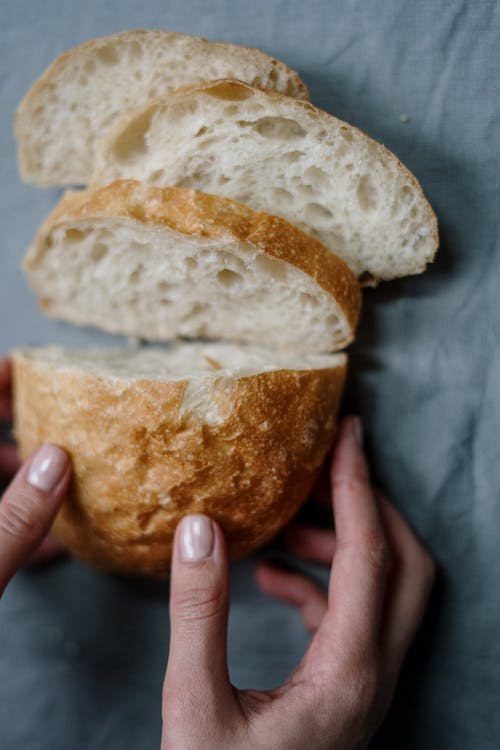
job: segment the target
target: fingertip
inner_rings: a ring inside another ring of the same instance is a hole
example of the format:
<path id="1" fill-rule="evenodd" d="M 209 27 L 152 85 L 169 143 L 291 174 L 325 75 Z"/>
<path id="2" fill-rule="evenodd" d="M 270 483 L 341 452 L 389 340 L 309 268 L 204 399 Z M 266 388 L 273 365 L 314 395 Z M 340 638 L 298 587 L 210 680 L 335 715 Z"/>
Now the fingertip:
<path id="1" fill-rule="evenodd" d="M 322 591 L 311 581 L 302 575 L 284 570 L 264 562 L 257 565 L 255 575 L 258 585 L 264 593 L 299 609 L 305 626 L 309 631 L 313 632 L 318 628 L 327 609 L 327 600 Z"/>
<path id="2" fill-rule="evenodd" d="M 256 564 L 254 571 L 254 578 L 259 586 L 262 586 L 262 583 L 266 581 L 269 571 L 275 569 L 270 564 L 263 561 L 261 561 Z"/>
<path id="3" fill-rule="evenodd" d="M 337 443 L 346 442 L 353 444 L 361 451 L 363 447 L 363 425 L 360 417 L 356 415 L 349 415 L 344 417 L 339 426 L 337 437 Z"/>
<path id="4" fill-rule="evenodd" d="M 12 406 L 11 399 L 9 395 L 5 393 L 4 394 L 0 393 L 0 421 L 7 424 L 13 422 L 13 411 Z"/>
<path id="5" fill-rule="evenodd" d="M 284 592 L 283 583 L 286 576 L 290 575 L 275 565 L 261 560 L 256 566 L 254 572 L 254 578 L 258 586 L 263 593 L 278 598 L 283 598 Z"/>
<path id="6" fill-rule="evenodd" d="M 304 524 L 294 523 L 287 528 L 283 535 L 283 541 L 285 549 L 301 558 L 315 562 L 324 565 L 330 565 L 335 551 L 336 544 L 334 531 L 331 529 L 327 529 Z"/>
<path id="7" fill-rule="evenodd" d="M 266 593 L 293 604 L 297 605 L 302 603 L 302 595 L 304 586 L 308 587 L 314 585 L 301 575 L 281 568 L 272 564 L 263 562 L 259 564 L 255 572 L 256 579 L 261 589 Z"/>
<path id="8" fill-rule="evenodd" d="M 331 466 L 332 488 L 338 476 L 353 475 L 367 483 L 369 480 L 369 470 L 363 450 L 363 433 L 362 424 L 360 418 L 356 416 L 347 416 L 341 423 L 332 456 Z"/>
<path id="9" fill-rule="evenodd" d="M 360 450 L 363 448 L 363 427 L 362 422 L 360 417 L 356 415 L 352 415 L 346 418 L 347 425 L 346 429 L 349 430 L 356 444 Z"/>
<path id="10" fill-rule="evenodd" d="M 70 458 L 68 453 L 60 447 L 51 443 L 44 443 L 28 460 L 25 465 L 25 478 L 28 484 L 35 489 L 45 493 L 49 493 L 59 491 L 67 482 L 71 468 Z"/>
<path id="11" fill-rule="evenodd" d="M 363 423 L 360 416 L 356 414 L 349 414 L 341 420 L 337 432 L 337 440 L 349 436 L 355 441 L 359 448 L 363 448 Z"/>
<path id="12" fill-rule="evenodd" d="M 178 524 L 176 531 L 176 553 L 177 559 L 180 564 L 187 563 L 199 563 L 211 557 L 214 548 L 215 538 L 215 530 L 212 522 L 210 518 L 203 514 L 190 514 L 183 517 Z"/>
<path id="13" fill-rule="evenodd" d="M 64 497 L 72 470 L 67 455 L 61 450 L 57 454 L 61 460 L 59 468 L 50 479 L 51 471 L 56 471 L 47 453 L 42 451 L 36 452 L 32 458 L 25 462 L 7 488 L 0 501 L 0 593 L 18 568 L 27 562 L 49 531 Z"/>
<path id="14" fill-rule="evenodd" d="M 0 391 L 7 387 L 10 383 L 11 379 L 11 367 L 10 360 L 3 356 L 0 360 Z"/>

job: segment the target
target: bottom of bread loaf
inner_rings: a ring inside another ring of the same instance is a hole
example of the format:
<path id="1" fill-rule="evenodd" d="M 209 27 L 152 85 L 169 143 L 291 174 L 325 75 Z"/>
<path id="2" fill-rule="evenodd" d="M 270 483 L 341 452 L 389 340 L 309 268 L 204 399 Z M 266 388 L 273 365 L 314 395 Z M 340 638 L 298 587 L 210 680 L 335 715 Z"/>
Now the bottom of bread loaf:
<path id="1" fill-rule="evenodd" d="M 206 513 L 222 525 L 231 558 L 243 556 L 272 538 L 292 517 L 308 495 L 334 436 L 336 414 L 345 377 L 346 355 L 301 355 L 269 352 L 256 347 L 185 342 L 163 349 L 73 352 L 51 347 L 13 352 L 15 429 L 21 453 L 25 458 L 44 442 L 52 442 L 68 450 L 73 462 L 74 476 L 68 496 L 55 522 L 54 533 L 74 555 L 98 567 L 128 573 L 163 573 L 169 568 L 174 531 L 180 518 L 189 513 Z"/>

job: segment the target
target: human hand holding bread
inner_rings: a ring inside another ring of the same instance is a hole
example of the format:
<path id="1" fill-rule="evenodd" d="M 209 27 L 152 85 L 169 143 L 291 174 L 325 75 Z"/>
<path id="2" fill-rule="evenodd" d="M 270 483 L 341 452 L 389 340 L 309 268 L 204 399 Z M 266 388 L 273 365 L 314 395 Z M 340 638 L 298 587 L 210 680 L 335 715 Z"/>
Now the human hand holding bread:
<path id="1" fill-rule="evenodd" d="M 341 351 L 354 337 L 360 306 L 360 285 L 424 270 L 437 248 L 437 221 L 416 180 L 390 152 L 347 124 L 286 93 L 306 98 L 307 90 L 292 70 L 260 53 L 159 32 L 130 32 L 80 46 L 53 64 L 20 104 L 16 120 L 22 176 L 39 184 L 90 184 L 86 191 L 68 192 L 41 228 L 25 260 L 24 269 L 45 313 L 81 325 L 91 325 L 154 342 L 188 338 L 172 346 L 113 352 L 70 352 L 55 348 L 20 350 L 13 354 L 17 439 L 25 458 L 42 442 L 57 443 L 71 454 L 75 479 L 55 523 L 56 534 L 74 554 L 100 567 L 125 572 L 163 573 L 171 562 L 174 531 L 181 517 L 211 515 L 215 558 L 199 568 L 217 573 L 223 605 L 225 564 L 219 521 L 231 556 L 246 554 L 274 536 L 291 518 L 309 493 L 334 438 L 336 413 L 345 376 L 346 355 Z M 378 507 L 363 475 L 366 516 L 354 513 L 346 528 L 361 529 L 368 516 L 391 547 L 409 533 L 395 512 Z M 295 604 L 303 600 L 309 625 L 331 620 L 320 595 L 279 573 L 262 570 L 259 579 L 269 590 L 295 591 Z M 356 472 L 363 464 L 345 426 L 335 455 L 351 455 L 350 495 L 355 507 L 362 482 Z M 383 597 L 384 564 L 380 560 L 370 589 L 368 567 L 359 578 L 357 597 L 370 592 L 362 613 Z M 408 589 L 403 575 L 407 633 L 419 622 L 427 587 Z M 171 62 L 185 54 L 191 79 L 176 76 L 159 53 L 160 47 Z M 398 672 L 393 669 L 375 682 L 388 697 Z M 272 721 L 291 704 L 264 697 Z M 384 626 L 373 616 L 363 635 L 383 639 Z M 364 738 L 384 712 L 365 709 Z M 174 625 L 176 576 L 184 571 L 174 548 L 172 586 Z M 214 705 L 233 692 L 221 678 Z M 224 633 L 224 612 L 217 614 L 219 646 Z M 343 540 L 334 558 L 347 559 Z M 427 567 L 415 553 L 414 566 Z"/>
<path id="2" fill-rule="evenodd" d="M 69 456 L 57 446 L 43 445 L 21 466 L 16 449 L 9 443 L 0 443 L 0 479 L 5 480 L 15 476 L 4 493 L 0 502 L 0 598 L 8 583 L 19 567 L 27 563 L 41 562 L 54 554 L 59 548 L 56 542 L 47 536 L 68 488 L 71 472 L 71 464 Z M 9 422 L 12 413 L 10 387 L 11 373 L 10 362 L 0 358 L 0 422 Z"/>
<path id="3" fill-rule="evenodd" d="M 163 695 L 163 748 L 206 748 L 256 750 L 270 747 L 296 750 L 349 749 L 365 746 L 388 709 L 404 656 L 422 617 L 433 579 L 433 563 L 393 506 L 375 494 L 370 485 L 367 466 L 360 448 L 360 425 L 352 418 L 345 420 L 337 440 L 331 470 L 336 532 L 295 526 L 287 546 L 298 555 L 332 567 L 328 598 L 306 578 L 260 563 L 257 569 L 257 581 L 263 590 L 299 607 L 313 638 L 305 657 L 284 685 L 269 692 L 237 691 L 229 682 L 226 658 L 228 599 L 228 569 L 224 537 L 219 526 L 207 516 L 189 515 L 180 522 L 175 538 L 171 578 L 171 642 Z M 49 528 L 67 487 L 71 471 L 69 457 L 56 446 L 45 446 L 24 464 L 0 501 L 0 594 L 17 568 L 29 560 Z M 0 420 L 9 417 L 8 364 L 0 364 Z M 0 446 L 0 471 L 13 472 L 17 458 L 4 446 Z"/>
<path id="4" fill-rule="evenodd" d="M 255 750 L 357 750 L 366 746 L 389 708 L 405 654 L 423 615 L 434 576 L 434 565 L 393 505 L 377 497 L 370 483 L 368 469 L 361 449 L 359 423 L 351 417 L 342 423 L 331 464 L 332 501 L 335 518 L 335 533 L 311 530 L 296 536 L 294 546 L 298 553 L 332 567 L 327 598 L 307 579 L 260 564 L 257 573 L 261 588 L 299 607 L 313 637 L 304 658 L 284 684 L 270 691 L 238 690 L 230 683 L 227 664 L 227 622 L 229 599 L 227 560 L 224 539 L 218 526 L 205 516 L 191 516 L 181 521 L 176 533 L 171 576 L 171 637 L 169 658 L 163 692 L 163 748 L 205 748 Z"/>

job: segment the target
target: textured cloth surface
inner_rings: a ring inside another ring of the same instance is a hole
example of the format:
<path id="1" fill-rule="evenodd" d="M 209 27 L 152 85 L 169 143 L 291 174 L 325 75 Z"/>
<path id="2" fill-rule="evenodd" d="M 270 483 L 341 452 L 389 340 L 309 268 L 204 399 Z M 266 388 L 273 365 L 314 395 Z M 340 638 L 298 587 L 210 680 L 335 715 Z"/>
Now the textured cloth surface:
<path id="1" fill-rule="evenodd" d="M 40 222 L 58 197 L 58 190 L 37 190 L 18 182 L 10 118 L 19 99 L 55 55 L 87 38 L 129 28 L 160 27 L 259 47 L 297 68 L 310 88 L 312 101 L 367 131 L 390 147 L 418 176 L 439 217 L 442 243 L 437 261 L 424 276 L 386 284 L 367 293 L 360 332 L 353 354 L 345 408 L 363 415 L 372 470 L 378 483 L 402 510 L 437 558 L 441 574 L 427 621 L 405 667 L 392 712 L 372 745 L 379 749 L 496 750 L 500 745 L 500 592 L 500 469 L 498 441 L 500 422 L 500 307 L 499 220 L 500 74 L 498 52 L 500 5 L 493 1 L 322 0 L 254 0 L 250 3 L 226 0 L 172 2 L 117 0 L 0 0 L 0 214 L 3 244 L 0 265 L 0 352 L 18 344 L 59 342 L 77 345 L 108 342 L 108 337 L 43 319 L 19 271 L 20 258 Z M 168 584 L 139 582 L 103 575 L 70 560 L 38 571 L 19 574 L 0 603 L 0 748 L 7 750 L 133 750 L 159 747 L 161 683 L 168 650 Z M 252 579 L 252 560 L 234 566 L 229 654 L 232 679 L 238 686 L 267 687 L 278 684 L 292 669 L 308 642 L 297 612 L 260 594 Z"/>

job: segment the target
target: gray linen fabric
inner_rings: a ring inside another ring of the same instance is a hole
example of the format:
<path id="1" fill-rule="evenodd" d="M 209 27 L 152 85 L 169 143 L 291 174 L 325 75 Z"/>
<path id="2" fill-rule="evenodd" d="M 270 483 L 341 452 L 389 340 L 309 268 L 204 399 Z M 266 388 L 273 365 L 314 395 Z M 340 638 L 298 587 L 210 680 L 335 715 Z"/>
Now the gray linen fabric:
<path id="1" fill-rule="evenodd" d="M 108 342 L 105 336 L 43 319 L 19 271 L 19 261 L 38 225 L 58 197 L 58 190 L 36 190 L 18 182 L 10 118 L 20 97 L 55 55 L 87 38 L 135 27 L 160 27 L 260 47 L 298 69 L 309 86 L 313 101 L 382 140 L 415 172 L 439 216 L 442 246 L 436 262 L 425 276 L 385 284 L 367 293 L 359 338 L 353 349 L 346 407 L 363 415 L 373 475 L 433 551 L 441 571 L 428 618 L 406 665 L 393 710 L 372 746 L 378 749 L 496 750 L 500 745 L 500 468 L 498 438 L 500 424 L 499 265 L 500 5 L 495 1 L 375 0 L 265 0 L 241 1 L 79 0 L 0 0 L 0 225 L 3 229 L 0 268 L 0 352 L 25 343 L 61 342 L 76 346 Z M 161 682 L 168 649 L 168 584 L 146 583 L 101 574 L 71 560 L 37 571 L 20 573 L 0 603 L 0 747 L 4 750 L 146 750 L 159 747 Z M 262 596 L 252 580 L 252 560 L 234 566 L 229 652 L 232 679 L 238 686 L 269 687 L 281 681 L 296 664 L 308 641 L 296 611 Z"/>

